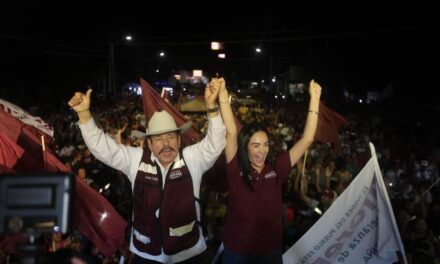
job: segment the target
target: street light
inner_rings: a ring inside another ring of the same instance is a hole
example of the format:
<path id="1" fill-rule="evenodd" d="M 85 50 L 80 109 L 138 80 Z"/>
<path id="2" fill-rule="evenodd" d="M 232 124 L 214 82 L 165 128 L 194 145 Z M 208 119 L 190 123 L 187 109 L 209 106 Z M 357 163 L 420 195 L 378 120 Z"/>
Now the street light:
<path id="1" fill-rule="evenodd" d="M 109 46 L 109 77 L 108 81 L 109 83 L 108 88 L 109 86 L 108 92 L 111 93 L 113 92 L 114 93 L 116 92 L 115 77 L 115 64 L 114 49 L 114 45 L 117 44 L 124 42 L 122 41 L 111 41 L 110 39 Z M 130 35 L 126 35 L 124 38 L 126 42 L 132 41 L 133 39 L 134 38 Z"/>

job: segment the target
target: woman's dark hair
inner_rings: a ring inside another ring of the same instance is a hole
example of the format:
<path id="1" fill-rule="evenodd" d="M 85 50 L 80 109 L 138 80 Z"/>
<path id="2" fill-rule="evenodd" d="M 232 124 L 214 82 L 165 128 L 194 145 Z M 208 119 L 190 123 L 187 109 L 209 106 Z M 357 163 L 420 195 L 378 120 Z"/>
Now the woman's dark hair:
<path id="1" fill-rule="evenodd" d="M 265 126 L 260 123 L 253 122 L 243 127 L 240 131 L 238 138 L 238 151 L 237 149 L 238 158 L 242 174 L 241 175 L 243 179 L 251 190 L 253 189 L 251 182 L 250 169 L 251 171 L 251 165 L 249 161 L 248 152 L 247 148 L 251 137 L 257 132 L 265 132 L 269 136 Z M 271 148 L 269 148 L 269 152 L 266 159 L 266 163 L 273 163 L 273 158 Z"/>

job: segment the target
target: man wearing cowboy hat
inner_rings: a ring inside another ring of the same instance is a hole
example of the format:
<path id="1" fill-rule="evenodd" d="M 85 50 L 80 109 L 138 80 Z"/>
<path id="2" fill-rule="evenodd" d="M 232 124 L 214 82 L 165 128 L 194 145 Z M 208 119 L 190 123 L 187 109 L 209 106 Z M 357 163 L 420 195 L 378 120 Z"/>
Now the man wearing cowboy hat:
<path id="1" fill-rule="evenodd" d="M 97 127 L 89 110 L 92 90 L 88 90 L 86 94 L 77 92 L 68 103 L 78 114 L 81 132 L 85 142 L 95 157 L 104 163 L 125 173 L 131 182 L 133 191 L 133 222 L 130 249 L 134 254 L 134 263 L 201 263 L 201 253 L 207 248 L 200 225 L 200 206 L 198 202 L 200 195 L 200 186 L 203 173 L 212 166 L 221 153 L 225 146 L 225 128 L 216 106 L 220 85 L 217 79 L 213 79 L 205 90 L 205 100 L 208 110 L 208 131 L 204 139 L 193 145 L 181 149 L 181 135 L 190 127 L 191 123 L 186 123 L 181 127 L 177 127 L 176 123 L 170 114 L 165 111 L 155 112 L 148 123 L 148 127 L 146 131 L 147 143 L 144 149 L 117 144 L 114 140 Z"/>

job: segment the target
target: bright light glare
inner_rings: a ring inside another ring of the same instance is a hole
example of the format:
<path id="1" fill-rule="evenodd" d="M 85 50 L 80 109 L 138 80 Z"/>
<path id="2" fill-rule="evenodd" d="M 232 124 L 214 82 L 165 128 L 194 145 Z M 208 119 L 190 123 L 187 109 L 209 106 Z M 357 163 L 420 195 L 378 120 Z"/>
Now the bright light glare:
<path id="1" fill-rule="evenodd" d="M 193 70 L 193 77 L 202 77 L 203 75 L 203 71 L 201 70 Z"/>
<path id="2" fill-rule="evenodd" d="M 223 43 L 215 41 L 214 41 L 212 42 L 211 43 L 211 50 L 219 50 L 223 48 Z"/>
<path id="3" fill-rule="evenodd" d="M 322 215 L 322 212 L 319 208 L 315 207 L 314 211 L 320 215 Z"/>
<path id="4" fill-rule="evenodd" d="M 103 214 L 102 212 L 99 222 L 101 223 L 105 221 L 108 216 L 108 214 L 106 210 Z"/>

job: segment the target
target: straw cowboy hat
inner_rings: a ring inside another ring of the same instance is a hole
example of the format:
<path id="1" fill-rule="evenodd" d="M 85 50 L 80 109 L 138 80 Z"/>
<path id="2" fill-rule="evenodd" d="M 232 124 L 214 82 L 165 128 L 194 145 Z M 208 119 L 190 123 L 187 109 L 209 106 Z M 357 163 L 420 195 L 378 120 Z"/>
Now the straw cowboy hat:
<path id="1" fill-rule="evenodd" d="M 179 131 L 180 133 L 184 133 L 191 127 L 192 123 L 191 121 L 187 122 L 180 127 L 177 127 L 176 123 L 174 119 L 168 112 L 164 111 L 159 111 L 161 112 L 155 112 L 151 118 L 148 123 L 148 127 L 146 130 L 146 136 L 152 136 L 175 131 Z"/>

